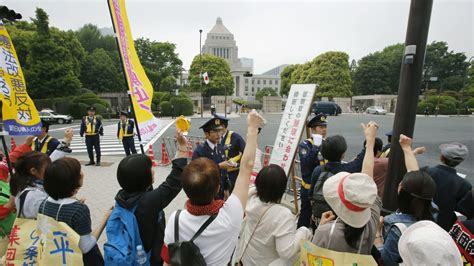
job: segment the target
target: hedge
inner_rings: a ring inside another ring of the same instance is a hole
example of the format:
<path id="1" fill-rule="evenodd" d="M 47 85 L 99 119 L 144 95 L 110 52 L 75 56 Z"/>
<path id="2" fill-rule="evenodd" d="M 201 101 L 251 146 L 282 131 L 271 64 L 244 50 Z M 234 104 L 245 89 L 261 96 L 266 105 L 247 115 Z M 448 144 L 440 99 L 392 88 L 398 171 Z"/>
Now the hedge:
<path id="1" fill-rule="evenodd" d="M 193 104 L 191 100 L 187 98 L 183 98 L 177 97 L 171 99 L 171 103 L 174 107 L 174 115 L 176 116 L 183 115 L 187 116 L 189 115 L 193 115 Z"/>

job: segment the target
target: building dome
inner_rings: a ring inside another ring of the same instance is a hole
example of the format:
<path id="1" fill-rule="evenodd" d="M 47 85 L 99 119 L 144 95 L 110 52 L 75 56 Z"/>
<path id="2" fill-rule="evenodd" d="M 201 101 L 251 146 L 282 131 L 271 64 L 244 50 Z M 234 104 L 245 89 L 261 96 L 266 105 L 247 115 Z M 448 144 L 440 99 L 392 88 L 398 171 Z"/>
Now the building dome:
<path id="1" fill-rule="evenodd" d="M 232 35 L 232 33 L 224 26 L 221 18 L 219 16 L 216 21 L 216 23 L 214 27 L 213 27 L 209 33 L 210 34 L 219 34 Z"/>

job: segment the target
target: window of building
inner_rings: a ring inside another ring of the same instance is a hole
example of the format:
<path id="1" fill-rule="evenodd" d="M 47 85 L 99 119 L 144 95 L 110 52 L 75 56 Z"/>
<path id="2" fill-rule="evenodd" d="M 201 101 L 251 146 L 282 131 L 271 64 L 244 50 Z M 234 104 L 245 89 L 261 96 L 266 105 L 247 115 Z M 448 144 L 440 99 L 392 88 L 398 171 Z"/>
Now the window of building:
<path id="1" fill-rule="evenodd" d="M 248 86 L 245 86 L 245 91 L 248 91 Z"/>
<path id="2" fill-rule="evenodd" d="M 257 88 L 257 92 L 258 92 L 262 89 L 259 88 Z"/>
<path id="3" fill-rule="evenodd" d="M 245 80 L 245 84 L 248 84 L 249 83 L 249 79 L 246 78 Z"/>
<path id="4" fill-rule="evenodd" d="M 253 86 L 252 88 L 252 92 L 255 92 L 255 88 Z"/>
<path id="5" fill-rule="evenodd" d="M 269 80 L 269 85 L 272 85 L 272 80 Z"/>
<path id="6" fill-rule="evenodd" d="M 260 80 L 257 80 L 257 84 L 259 85 L 260 84 Z"/>
<path id="7" fill-rule="evenodd" d="M 263 80 L 263 85 L 266 85 L 266 80 Z"/>
<path id="8" fill-rule="evenodd" d="M 252 83 L 251 81 L 252 85 L 254 84 L 254 80 L 252 78 Z"/>
<path id="9" fill-rule="evenodd" d="M 278 80 L 275 80 L 275 85 L 278 85 Z"/>

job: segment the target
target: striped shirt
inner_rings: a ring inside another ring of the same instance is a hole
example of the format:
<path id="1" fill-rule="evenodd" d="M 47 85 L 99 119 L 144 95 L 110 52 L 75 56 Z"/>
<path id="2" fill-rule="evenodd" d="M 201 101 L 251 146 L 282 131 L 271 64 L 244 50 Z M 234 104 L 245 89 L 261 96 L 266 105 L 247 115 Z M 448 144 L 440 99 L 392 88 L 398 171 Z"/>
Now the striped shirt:
<path id="1" fill-rule="evenodd" d="M 42 202 L 39 208 L 39 213 L 43 214 L 52 218 L 59 222 L 63 222 L 70 226 L 73 230 L 81 236 L 90 234 L 92 232 L 91 225 L 90 211 L 86 204 L 81 203 L 74 199 L 61 199 L 57 201 L 50 198 L 47 200 Z"/>

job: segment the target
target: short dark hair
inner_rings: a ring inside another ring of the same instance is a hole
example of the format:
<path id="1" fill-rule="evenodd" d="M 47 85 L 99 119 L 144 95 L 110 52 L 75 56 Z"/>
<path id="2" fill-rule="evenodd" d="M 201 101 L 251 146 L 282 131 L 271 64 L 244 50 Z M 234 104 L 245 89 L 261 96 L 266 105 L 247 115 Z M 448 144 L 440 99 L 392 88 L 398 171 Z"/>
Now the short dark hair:
<path id="1" fill-rule="evenodd" d="M 182 176 L 182 183 L 183 189 L 193 205 L 206 205 L 210 204 L 217 194 L 220 183 L 220 172 L 216 163 L 209 159 L 203 157 L 192 161 L 184 169 Z"/>
<path id="2" fill-rule="evenodd" d="M 443 156 L 441 156 L 442 158 L 443 163 L 447 165 L 448 166 L 453 167 L 453 168 L 460 164 L 462 162 L 457 162 L 449 159 Z"/>
<path id="3" fill-rule="evenodd" d="M 341 161 L 343 155 L 346 151 L 347 149 L 347 145 L 344 137 L 340 135 L 335 135 L 327 138 L 322 142 L 321 147 L 321 153 L 324 158 L 330 162 L 337 162 Z"/>
<path id="4" fill-rule="evenodd" d="M 255 183 L 258 196 L 262 202 L 273 203 L 279 203 L 286 189 L 287 183 L 287 177 L 284 171 L 279 165 L 272 164 L 267 166 L 260 170 L 260 171 L 256 177 Z"/>
<path id="5" fill-rule="evenodd" d="M 80 162 L 76 159 L 69 157 L 63 157 L 53 162 L 46 168 L 44 180 L 44 188 L 47 193 L 51 197 L 56 200 L 71 197 L 77 189 L 81 187 L 80 181 L 81 177 L 81 167 Z"/>
<path id="6" fill-rule="evenodd" d="M 377 153 L 382 151 L 383 147 L 383 142 L 380 138 L 376 137 L 375 139 L 373 153 L 374 151 L 374 156 L 377 156 Z M 366 145 L 366 141 L 364 141 L 364 148 Z"/>
<path id="7" fill-rule="evenodd" d="M 133 154 L 135 155 L 128 156 L 121 160 L 118 166 L 117 171 L 117 179 L 120 185 L 125 191 L 130 192 L 145 191 L 151 186 L 153 182 L 152 169 L 152 162 L 150 158 L 145 155 L 141 154 Z"/>
<path id="8" fill-rule="evenodd" d="M 31 186 L 35 186 L 35 178 L 31 174 L 30 170 L 33 168 L 40 170 L 44 165 L 52 163 L 49 156 L 43 153 L 36 151 L 32 151 L 24 154 L 18 158 L 15 162 L 14 166 L 15 172 L 10 180 L 10 190 L 11 194 L 15 196 L 19 193 L 26 188 Z"/>
<path id="9" fill-rule="evenodd" d="M 403 213 L 412 215 L 417 221 L 422 220 L 432 220 L 431 207 L 431 202 L 436 190 L 436 184 L 429 174 L 422 170 L 407 172 L 401 182 L 401 189 L 398 198 L 398 208 Z"/>

